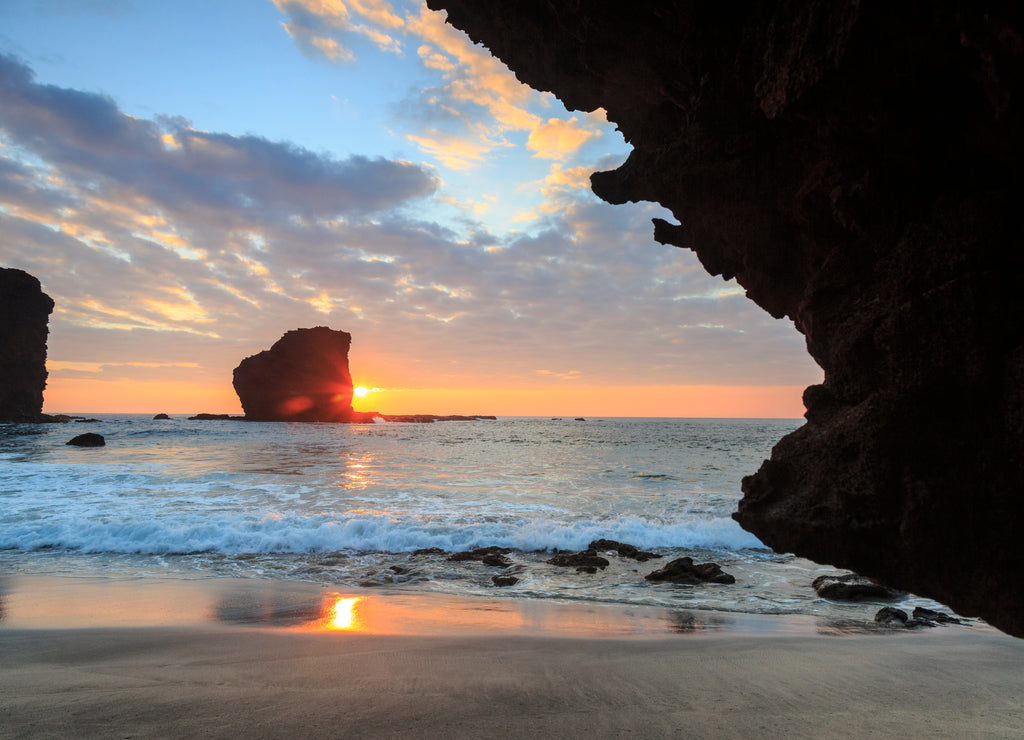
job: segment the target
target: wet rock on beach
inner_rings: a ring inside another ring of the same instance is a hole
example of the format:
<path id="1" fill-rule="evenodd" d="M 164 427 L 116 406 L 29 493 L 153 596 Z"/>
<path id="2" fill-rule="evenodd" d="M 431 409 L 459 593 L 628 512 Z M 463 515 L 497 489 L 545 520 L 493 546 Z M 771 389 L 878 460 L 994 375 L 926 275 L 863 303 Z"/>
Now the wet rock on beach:
<path id="1" fill-rule="evenodd" d="M 652 572 L 645 576 L 645 580 L 652 581 L 665 581 L 677 584 L 688 585 L 697 585 L 705 583 L 735 584 L 735 577 L 723 571 L 717 563 L 694 563 L 691 557 L 683 557 L 669 562 L 661 569 Z"/>
<path id="2" fill-rule="evenodd" d="M 822 598 L 845 601 L 878 600 L 891 600 L 897 598 L 900 593 L 870 579 L 853 573 L 839 575 L 823 575 L 814 579 L 812 586 L 818 595 Z"/>
<path id="3" fill-rule="evenodd" d="M 650 552 L 642 551 L 634 545 L 607 539 L 599 539 L 591 542 L 588 546 L 588 550 L 603 551 L 615 551 L 618 555 L 636 560 L 639 562 L 644 562 L 651 559 L 661 558 L 662 555 Z"/>
<path id="4" fill-rule="evenodd" d="M 498 567 L 507 567 L 512 565 L 512 561 L 508 559 L 505 555 L 512 551 L 508 548 L 502 548 L 495 546 L 488 547 L 454 553 L 447 558 L 450 561 L 477 561 L 489 566 Z"/>
<path id="5" fill-rule="evenodd" d="M 611 562 L 603 557 L 598 555 L 594 549 L 588 549 L 583 551 L 574 553 L 559 553 L 544 562 L 561 567 L 577 567 L 577 569 L 587 569 L 583 572 L 596 572 L 589 569 L 594 568 L 605 569 Z"/>

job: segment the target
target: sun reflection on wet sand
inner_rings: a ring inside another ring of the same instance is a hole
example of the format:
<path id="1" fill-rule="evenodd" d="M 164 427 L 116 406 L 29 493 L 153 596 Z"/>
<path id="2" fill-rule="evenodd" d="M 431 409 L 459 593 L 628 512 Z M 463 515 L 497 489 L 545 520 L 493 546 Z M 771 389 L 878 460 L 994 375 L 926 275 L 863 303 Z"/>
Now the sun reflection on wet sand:
<path id="1" fill-rule="evenodd" d="M 702 616 L 654 607 L 623 607 L 619 605 L 593 605 L 554 603 L 525 599 L 493 600 L 454 598 L 439 594 L 392 593 L 355 596 L 337 594 L 324 594 L 318 618 L 286 625 L 291 630 L 307 632 L 342 632 L 369 634 L 519 634 L 591 637 L 651 637 L 672 634 L 714 632 L 730 626 L 729 620 L 717 615 Z"/>
<path id="2" fill-rule="evenodd" d="M 125 581 L 21 575 L 0 579 L 0 628 L 62 628 L 212 624 L 306 632 L 393 635 L 489 634 L 605 638 L 663 637 L 671 634 L 696 636 L 727 632 L 775 634 L 811 634 L 823 626 L 812 617 L 752 615 L 691 611 L 650 606 L 560 602 L 549 600 L 457 597 L 435 593 L 378 590 L 358 596 L 309 584 L 240 579 L 207 579 L 183 581 L 163 579 Z"/>
<path id="3" fill-rule="evenodd" d="M 333 607 L 333 617 L 330 622 L 332 629 L 343 630 L 352 630 L 358 628 L 359 623 L 356 617 L 355 607 L 360 600 L 358 597 L 341 597 L 336 600 Z"/>

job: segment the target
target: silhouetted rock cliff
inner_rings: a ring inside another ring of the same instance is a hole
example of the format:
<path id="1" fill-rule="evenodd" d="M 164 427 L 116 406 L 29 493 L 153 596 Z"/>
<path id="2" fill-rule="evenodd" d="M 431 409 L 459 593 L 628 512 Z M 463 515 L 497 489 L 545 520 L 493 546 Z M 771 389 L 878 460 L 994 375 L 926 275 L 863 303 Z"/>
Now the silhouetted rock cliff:
<path id="1" fill-rule="evenodd" d="M 54 301 L 41 290 L 39 280 L 19 269 L 0 268 L 0 421 L 35 422 L 42 420 L 43 393 L 47 380 L 46 362 L 48 319 L 54 307 Z"/>
<path id="2" fill-rule="evenodd" d="M 362 419 L 363 415 L 354 413 L 351 405 L 353 389 L 348 360 L 351 337 L 349 333 L 324 327 L 288 331 L 271 348 L 243 360 L 233 372 L 233 384 L 244 411 L 246 420 L 257 421 L 311 421 L 348 422 Z"/>
<path id="3" fill-rule="evenodd" d="M 806 390 L 807 424 L 777 443 L 770 460 L 746 480 L 737 520 L 771 547 L 857 571 L 893 586 L 936 598 L 965 614 L 980 615 L 1004 630 L 1024 637 L 1024 290 L 1022 267 L 1024 7 L 1017 3 L 895 3 L 878 0 L 784 0 L 743 3 L 684 2 L 603 4 L 537 0 L 510 3 L 428 0 L 430 7 L 448 9 L 449 21 L 489 47 L 528 85 L 553 92 L 573 109 L 605 108 L 634 149 L 625 165 L 592 177 L 593 190 L 608 202 L 656 201 L 671 209 L 681 225 L 655 220 L 656 239 L 693 250 L 710 273 L 738 280 L 752 299 L 775 317 L 789 316 L 806 338 L 809 352 L 825 371 L 825 382 Z"/>

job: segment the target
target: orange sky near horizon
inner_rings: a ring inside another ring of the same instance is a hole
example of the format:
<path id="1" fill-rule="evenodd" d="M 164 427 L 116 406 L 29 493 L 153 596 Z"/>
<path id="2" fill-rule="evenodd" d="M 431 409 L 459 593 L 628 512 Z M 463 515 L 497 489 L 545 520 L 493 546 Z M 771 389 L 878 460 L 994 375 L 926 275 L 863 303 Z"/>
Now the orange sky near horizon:
<path id="1" fill-rule="evenodd" d="M 377 390 L 354 402 L 355 410 L 392 414 L 481 414 L 501 416 L 573 416 L 741 418 L 799 418 L 803 417 L 802 386 L 643 385 L 639 386 L 598 386 L 519 388 L 417 388 Z M 186 382 L 121 380 L 117 381 L 65 378 L 50 379 L 44 397 L 45 413 L 88 414 L 108 413 L 147 414 L 243 413 L 231 385 L 209 386 Z M 374 388 L 371 382 L 357 377 L 354 384 Z"/>

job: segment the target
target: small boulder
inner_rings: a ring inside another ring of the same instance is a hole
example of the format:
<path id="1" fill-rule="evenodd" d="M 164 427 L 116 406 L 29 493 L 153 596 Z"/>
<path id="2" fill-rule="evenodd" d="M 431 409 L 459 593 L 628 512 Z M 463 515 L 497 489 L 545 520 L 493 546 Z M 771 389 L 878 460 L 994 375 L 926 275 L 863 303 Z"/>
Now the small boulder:
<path id="1" fill-rule="evenodd" d="M 925 620 L 941 624 L 962 624 L 961 620 L 942 612 L 923 607 L 915 607 L 913 611 L 913 619 Z"/>
<path id="2" fill-rule="evenodd" d="M 105 441 L 104 437 L 96 433 L 90 433 L 78 435 L 67 442 L 66 445 L 85 447 L 100 447 L 105 446 Z"/>
<path id="3" fill-rule="evenodd" d="M 161 413 L 154 416 L 152 420 L 168 420 L 171 418 L 165 413 Z"/>
<path id="4" fill-rule="evenodd" d="M 507 587 L 515 585 L 520 580 L 516 577 L 511 575 L 495 575 L 491 578 L 495 587 Z"/>
<path id="5" fill-rule="evenodd" d="M 664 568 L 652 572 L 645 576 L 645 580 L 652 581 L 667 581 L 673 583 L 685 585 L 697 585 L 705 583 L 735 584 L 735 577 L 730 574 L 724 572 L 718 564 L 712 562 L 706 563 L 694 563 L 690 557 L 683 557 L 669 562 Z"/>
<path id="6" fill-rule="evenodd" d="M 445 554 L 445 550 L 441 548 L 435 547 L 430 547 L 428 548 L 421 548 L 413 551 L 412 556 L 435 555 Z"/>
<path id="7" fill-rule="evenodd" d="M 504 555 L 512 550 L 508 548 L 502 548 L 495 546 L 488 547 L 454 553 L 446 559 L 450 561 L 477 561 L 489 566 L 496 567 L 509 567 L 513 562 Z"/>
<path id="8" fill-rule="evenodd" d="M 579 570 L 580 567 L 606 568 L 610 563 L 606 558 L 597 555 L 595 550 L 589 549 L 576 553 L 558 553 L 546 561 L 546 563 L 562 567 L 575 567 Z"/>
<path id="9" fill-rule="evenodd" d="M 615 551 L 621 556 L 637 560 L 639 562 L 644 562 L 650 559 L 662 558 L 662 555 L 655 553 L 642 551 L 634 545 L 629 544 L 607 539 L 599 539 L 593 541 L 588 545 L 588 549 L 594 550 Z"/>
<path id="10" fill-rule="evenodd" d="M 493 553 L 491 554 L 487 554 L 478 560 L 485 565 L 496 567 L 509 567 L 513 562 L 503 555 L 501 554 Z"/>
<path id="11" fill-rule="evenodd" d="M 852 573 L 841 575 L 823 575 L 814 579 L 812 586 L 818 595 L 822 598 L 843 601 L 881 600 L 893 600 L 901 594 L 896 591 L 865 577 Z"/>
<path id="12" fill-rule="evenodd" d="M 878 624 L 893 625 L 897 624 L 901 626 L 905 626 L 909 618 L 906 612 L 897 608 L 889 606 L 884 606 L 875 614 L 874 621 Z"/>

